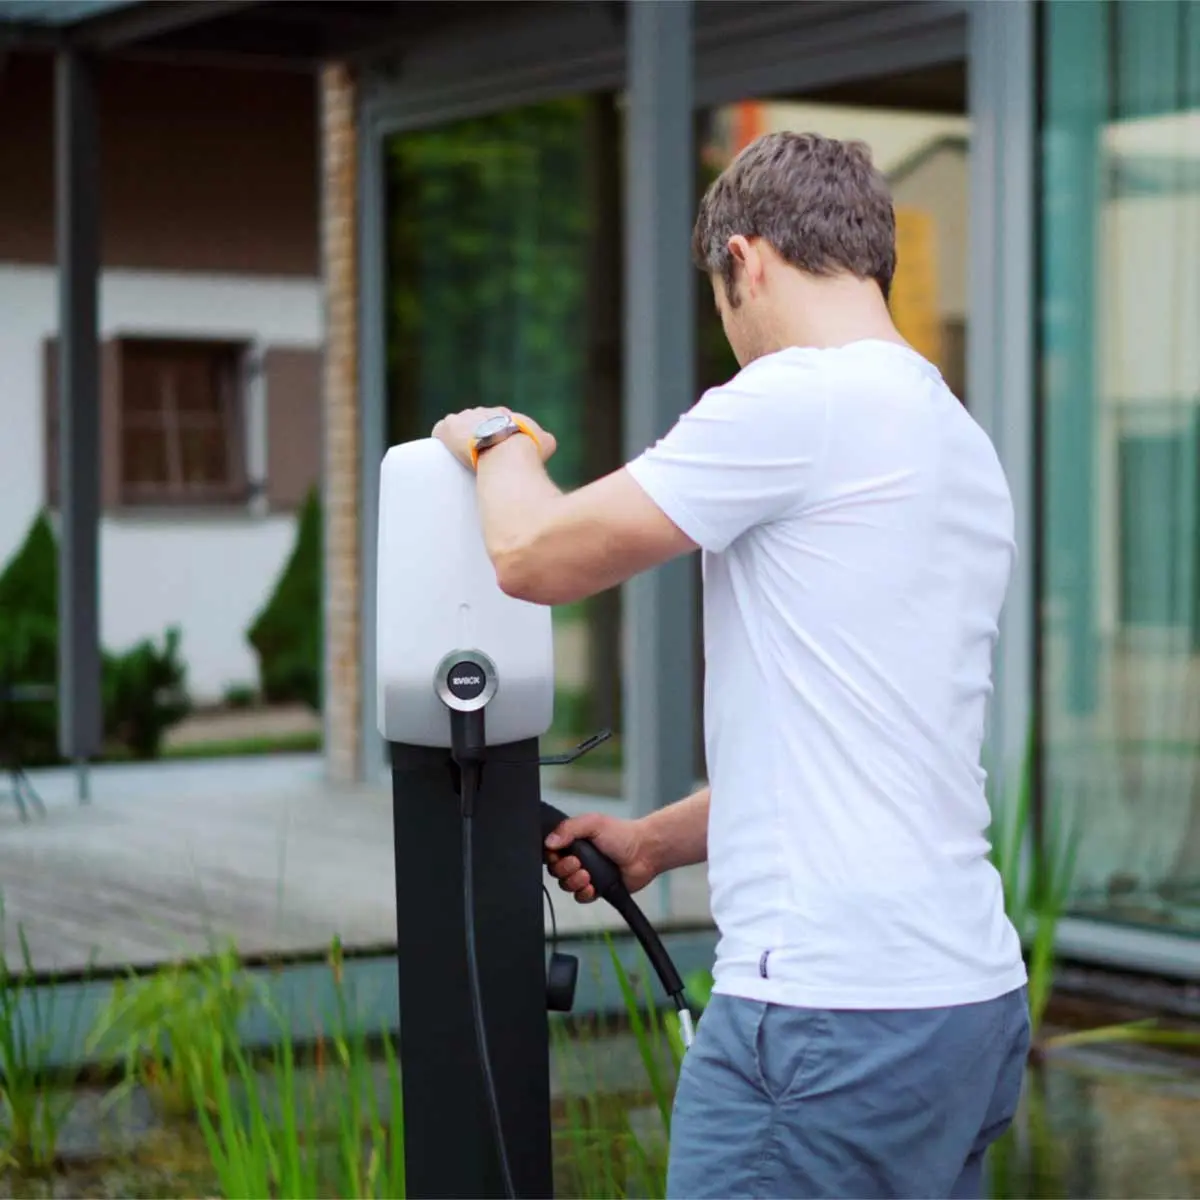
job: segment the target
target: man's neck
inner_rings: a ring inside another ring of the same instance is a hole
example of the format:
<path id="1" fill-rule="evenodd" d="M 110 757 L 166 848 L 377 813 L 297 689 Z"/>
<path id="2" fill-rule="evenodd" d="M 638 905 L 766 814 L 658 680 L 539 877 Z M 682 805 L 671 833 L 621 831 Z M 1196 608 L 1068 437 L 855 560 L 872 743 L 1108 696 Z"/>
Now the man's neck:
<path id="1" fill-rule="evenodd" d="M 767 331 L 774 350 L 793 346 L 818 349 L 836 348 L 864 340 L 877 340 L 908 346 L 896 328 L 879 288 L 872 282 L 843 277 L 816 279 L 797 275 L 787 281 L 779 308 L 779 319 L 776 327 Z"/>

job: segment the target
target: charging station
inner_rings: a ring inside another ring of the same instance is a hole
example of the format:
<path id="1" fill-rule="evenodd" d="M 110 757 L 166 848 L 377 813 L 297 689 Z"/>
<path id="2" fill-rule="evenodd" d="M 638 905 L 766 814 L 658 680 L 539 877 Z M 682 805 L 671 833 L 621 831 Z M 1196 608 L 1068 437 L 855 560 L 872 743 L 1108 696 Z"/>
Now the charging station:
<path id="1" fill-rule="evenodd" d="M 477 513 L 474 476 L 434 439 L 422 439 L 390 448 L 381 467 L 378 560 L 377 698 L 379 730 L 389 744 L 393 791 L 400 1027 L 407 1195 L 422 1198 L 552 1197 L 548 1010 L 572 1007 L 577 964 L 565 954 L 546 957 L 543 841 L 565 815 L 540 799 L 540 767 L 549 761 L 568 761 L 597 743 L 598 736 L 559 760 L 540 757 L 539 743 L 553 719 L 554 679 L 550 609 L 511 598 L 500 591 L 484 544 Z M 690 1042 L 691 1021 L 680 978 L 653 929 L 624 886 L 618 868 L 589 842 L 567 848 L 588 868 L 598 895 L 614 906 L 637 936 L 680 1015 L 685 1043 Z"/>

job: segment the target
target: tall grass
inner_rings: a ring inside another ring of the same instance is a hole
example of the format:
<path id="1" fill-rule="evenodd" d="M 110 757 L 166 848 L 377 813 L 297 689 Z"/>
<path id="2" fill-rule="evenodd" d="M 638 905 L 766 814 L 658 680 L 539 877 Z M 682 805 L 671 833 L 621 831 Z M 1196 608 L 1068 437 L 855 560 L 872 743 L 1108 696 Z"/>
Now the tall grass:
<path id="1" fill-rule="evenodd" d="M 561 1115 L 552 1131 L 556 1192 L 583 1200 L 603 1200 L 624 1195 L 629 1136 L 625 1111 L 614 1104 L 605 1096 L 597 1068 L 596 1038 L 572 1037 L 561 1020 L 556 1019 L 551 1022 L 551 1046 L 562 1075 L 569 1076 L 561 1103 Z"/>
<path id="2" fill-rule="evenodd" d="M 1053 803 L 1043 815 L 1040 838 L 1034 836 L 1032 740 L 1028 742 L 1015 794 L 1007 804 L 993 796 L 989 802 L 993 818 L 991 859 L 1001 878 L 1006 912 L 1026 948 L 1030 1016 L 1035 1038 L 1040 1034 L 1055 975 L 1057 929 L 1069 902 L 1073 882 L 1079 842 L 1078 831 L 1068 810 Z"/>
<path id="3" fill-rule="evenodd" d="M 266 1062 L 255 1061 L 240 1043 L 217 1032 L 206 1044 L 211 1069 L 197 1079 L 197 1115 L 222 1194 L 227 1197 L 295 1197 L 332 1196 L 402 1200 L 405 1194 L 403 1112 L 399 1066 L 389 1031 L 383 1031 L 383 1096 L 366 1034 L 352 1022 L 341 969 L 340 949 L 335 945 L 330 967 L 334 974 L 335 1003 L 324 1034 L 316 1044 L 311 1062 L 299 1063 L 287 1015 L 275 1006 L 267 1005 L 277 1034 Z M 202 1103 L 200 1083 L 212 1079 L 216 1084 L 212 1106 Z"/>
<path id="4" fill-rule="evenodd" d="M 14 971 L 8 959 L 6 918 L 0 899 L 0 1164 L 28 1175 L 47 1175 L 55 1164 L 61 1132 L 75 1102 L 71 1074 L 53 1060 L 55 1041 L 60 1034 L 58 1012 L 61 993 L 56 987 L 36 984 L 30 947 L 23 928 L 17 929 L 21 958 L 20 969 Z M 80 988 L 66 1027 L 68 1042 L 74 1048 L 82 995 Z"/>
<path id="5" fill-rule="evenodd" d="M 232 1064 L 231 1047 L 236 1044 L 240 1021 L 256 993 L 232 943 L 226 945 L 202 960 L 165 965 L 146 977 L 133 974 L 115 984 L 109 1003 L 99 1016 L 88 1042 L 91 1054 L 119 1060 L 123 1069 L 122 1081 L 109 1098 L 111 1103 L 129 1094 L 136 1085 L 142 1087 L 168 1119 L 191 1118 L 195 1104 L 211 1109 L 218 1089 Z M 224 1059 L 213 1053 L 218 1044 L 223 1048 Z"/>
<path id="6" fill-rule="evenodd" d="M 644 1077 L 633 1090 L 641 1099 L 607 1095 L 594 1067 L 605 1050 L 606 1033 L 602 1030 L 568 1039 L 560 1022 L 552 1026 L 553 1046 L 560 1064 L 580 1064 L 584 1073 L 582 1084 L 563 1099 L 563 1128 L 556 1134 L 559 1190 L 583 1200 L 634 1196 L 647 1200 L 658 1200 L 666 1194 L 667 1161 L 675 1083 L 684 1052 L 677 1014 L 661 1009 L 642 981 L 649 976 L 649 965 L 639 956 L 639 970 L 629 972 L 610 939 L 606 934 L 607 958 L 621 995 L 623 1020 L 634 1041 Z M 632 1118 L 643 1113 L 652 1114 L 654 1129 L 641 1135 Z"/>

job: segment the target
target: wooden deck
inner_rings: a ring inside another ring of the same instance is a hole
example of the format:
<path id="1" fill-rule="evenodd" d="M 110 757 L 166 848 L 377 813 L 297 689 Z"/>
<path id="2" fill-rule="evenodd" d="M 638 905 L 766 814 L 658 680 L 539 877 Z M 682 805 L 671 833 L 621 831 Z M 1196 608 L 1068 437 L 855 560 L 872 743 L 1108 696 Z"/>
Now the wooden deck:
<path id="1" fill-rule="evenodd" d="M 0 804 L 0 886 L 5 912 L 4 938 L 10 969 L 19 965 L 18 928 L 24 931 L 35 968 L 48 971 L 152 963 L 203 952 L 215 941 L 232 938 L 244 954 L 320 951 L 337 935 L 349 947 L 384 946 L 395 941 L 394 878 L 390 798 L 384 786 L 333 789 L 325 783 L 318 757 L 299 757 L 102 767 L 92 773 L 92 800 L 86 807 L 76 802 L 74 777 L 66 771 L 38 772 L 32 778 L 48 809 L 23 825 L 12 802 Z M 694 871 L 677 873 L 668 892 L 652 886 L 641 899 L 650 919 L 662 919 L 667 908 L 676 919 L 705 920 L 708 914 L 704 875 Z M 552 886 L 560 931 L 616 924 L 606 905 L 575 905 Z M 546 797 L 570 813 L 613 803 L 548 792 Z"/>

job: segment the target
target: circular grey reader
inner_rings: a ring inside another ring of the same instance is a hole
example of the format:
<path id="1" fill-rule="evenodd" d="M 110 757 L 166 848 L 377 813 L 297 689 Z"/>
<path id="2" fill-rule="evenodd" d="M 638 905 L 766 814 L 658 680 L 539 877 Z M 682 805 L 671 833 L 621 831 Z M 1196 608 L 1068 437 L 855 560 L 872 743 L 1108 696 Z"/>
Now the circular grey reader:
<path id="1" fill-rule="evenodd" d="M 456 650 L 444 656 L 435 669 L 434 684 L 439 699 L 450 709 L 461 712 L 472 712 L 483 708 L 494 696 L 498 688 L 498 675 L 494 662 L 479 650 Z"/>

